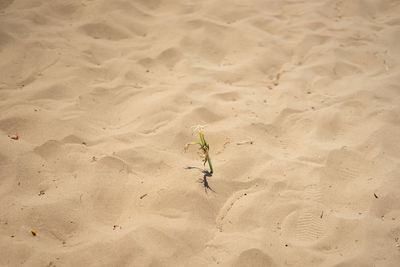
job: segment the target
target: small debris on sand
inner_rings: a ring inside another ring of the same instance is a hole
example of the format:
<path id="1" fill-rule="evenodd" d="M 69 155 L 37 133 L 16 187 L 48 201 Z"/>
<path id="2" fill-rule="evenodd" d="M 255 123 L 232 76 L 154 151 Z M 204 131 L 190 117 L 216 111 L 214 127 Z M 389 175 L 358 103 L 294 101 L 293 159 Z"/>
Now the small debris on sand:
<path id="1" fill-rule="evenodd" d="M 116 230 L 117 228 L 121 229 L 123 228 L 119 225 L 115 224 L 114 226 L 113 224 L 113 230 Z"/>
<path id="2" fill-rule="evenodd" d="M 250 139 L 250 140 L 239 142 L 236 143 L 236 145 L 252 144 L 254 143 L 254 140 Z"/>

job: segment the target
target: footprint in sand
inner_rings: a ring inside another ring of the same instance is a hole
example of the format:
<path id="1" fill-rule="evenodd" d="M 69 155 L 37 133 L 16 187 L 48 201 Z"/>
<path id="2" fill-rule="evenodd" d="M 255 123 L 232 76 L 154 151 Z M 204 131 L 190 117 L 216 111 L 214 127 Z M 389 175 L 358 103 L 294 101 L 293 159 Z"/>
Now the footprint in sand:
<path id="1" fill-rule="evenodd" d="M 288 215 L 283 222 L 283 237 L 290 242 L 297 244 L 310 244 L 318 240 L 324 236 L 326 232 L 328 227 L 326 215 L 324 218 L 324 207 L 316 202 L 315 204 L 293 212 Z"/>
<path id="2" fill-rule="evenodd" d="M 321 203 L 322 199 L 322 193 L 319 184 L 311 184 L 305 188 L 303 197 L 304 203 L 300 208 L 290 213 L 283 221 L 282 226 L 284 239 L 295 244 L 310 244 L 315 242 L 326 235 L 329 224 L 329 218 L 327 215 L 327 208 Z"/>
<path id="3" fill-rule="evenodd" d="M 356 216 L 360 212 L 365 212 L 368 208 L 371 192 L 374 188 L 370 180 L 377 175 L 374 162 L 369 160 L 362 154 L 344 147 L 344 148 L 330 152 L 327 161 L 326 165 L 321 171 L 321 183 L 323 190 L 323 200 L 325 205 L 332 209 L 337 210 L 345 211 Z M 354 188 L 362 188 L 362 190 L 354 190 Z"/>

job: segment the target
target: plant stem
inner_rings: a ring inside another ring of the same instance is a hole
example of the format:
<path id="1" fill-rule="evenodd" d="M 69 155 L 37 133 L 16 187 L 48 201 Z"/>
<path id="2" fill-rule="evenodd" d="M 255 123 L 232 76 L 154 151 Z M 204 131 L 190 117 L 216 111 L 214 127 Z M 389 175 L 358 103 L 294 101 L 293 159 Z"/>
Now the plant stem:
<path id="1" fill-rule="evenodd" d="M 207 153 L 207 160 L 209 164 L 210 169 L 210 173 L 213 173 L 213 170 L 212 163 L 211 163 L 209 155 Z"/>

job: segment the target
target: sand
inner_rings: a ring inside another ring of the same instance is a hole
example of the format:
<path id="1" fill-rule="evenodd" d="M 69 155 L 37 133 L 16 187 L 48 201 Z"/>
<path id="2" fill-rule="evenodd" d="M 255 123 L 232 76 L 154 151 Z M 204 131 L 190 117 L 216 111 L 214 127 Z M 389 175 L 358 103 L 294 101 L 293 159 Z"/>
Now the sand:
<path id="1" fill-rule="evenodd" d="M 400 2 L 395 0 L 233 1 L 183 1 L 151 0 L 79 1 L 1 0 L 0 8 L 0 266 L 339 266 L 400 266 Z M 204 188 L 203 164 L 194 146 L 184 154 L 183 149 L 186 143 L 199 140 L 190 127 L 199 124 L 207 124 L 205 133 L 215 173 L 206 179 L 210 188 Z"/>

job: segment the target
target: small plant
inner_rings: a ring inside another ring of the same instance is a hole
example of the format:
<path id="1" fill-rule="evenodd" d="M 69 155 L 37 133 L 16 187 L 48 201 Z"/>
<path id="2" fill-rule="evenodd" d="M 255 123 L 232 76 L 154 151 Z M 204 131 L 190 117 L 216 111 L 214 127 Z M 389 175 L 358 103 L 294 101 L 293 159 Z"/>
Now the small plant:
<path id="1" fill-rule="evenodd" d="M 209 154 L 209 144 L 205 141 L 204 132 L 203 134 L 205 126 L 201 125 L 198 125 L 193 127 L 194 128 L 193 132 L 198 132 L 200 138 L 200 142 L 193 142 L 186 144 L 185 149 L 185 151 L 187 151 L 190 145 L 200 145 L 200 153 L 201 151 L 203 158 L 204 156 L 203 163 L 204 167 L 206 166 L 204 165 L 208 162 L 210 170 L 210 174 L 214 173 L 213 172 L 213 169 Z"/>

